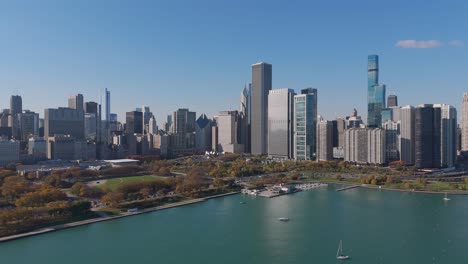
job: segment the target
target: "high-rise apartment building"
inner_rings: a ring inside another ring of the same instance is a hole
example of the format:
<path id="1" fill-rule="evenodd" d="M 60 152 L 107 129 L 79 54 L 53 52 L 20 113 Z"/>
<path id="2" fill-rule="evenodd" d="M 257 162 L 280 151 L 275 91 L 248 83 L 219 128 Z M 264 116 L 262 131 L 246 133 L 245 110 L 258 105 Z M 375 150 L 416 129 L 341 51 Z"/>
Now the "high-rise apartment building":
<path id="1" fill-rule="evenodd" d="M 407 106 L 401 107 L 400 112 L 400 137 L 399 141 L 400 159 L 402 161 L 407 165 L 411 165 L 415 164 L 415 108 L 409 105 Z"/>
<path id="2" fill-rule="evenodd" d="M 59 108 L 57 109 L 45 109 L 44 120 L 44 135 L 46 138 L 54 136 L 55 134 L 70 135 L 77 139 L 77 140 L 81 140 L 85 138 L 84 119 L 84 111 L 68 108 Z"/>
<path id="3" fill-rule="evenodd" d="M 316 139 L 317 145 L 317 161 L 328 161 L 333 159 L 333 124 L 331 121 L 323 120 L 323 119 L 318 122 L 317 127 L 317 135 Z"/>
<path id="4" fill-rule="evenodd" d="M 82 94 L 79 94 L 71 96 L 68 99 L 68 107 L 74 109 L 84 111 L 84 99 Z"/>
<path id="5" fill-rule="evenodd" d="M 269 90 L 268 101 L 268 149 L 268 157 L 276 159 L 288 159 L 292 158 L 294 149 L 293 146 L 294 139 L 293 135 L 294 115 L 294 98 L 295 92 L 291 89 L 286 88 L 282 89 Z"/>
<path id="6" fill-rule="evenodd" d="M 385 130 L 378 128 L 350 128 L 345 131 L 345 136 L 344 157 L 345 161 L 360 164 L 372 164 L 381 165 L 386 163 L 386 143 L 385 141 L 386 137 Z"/>
<path id="7" fill-rule="evenodd" d="M 456 138 L 457 128 L 456 109 L 452 106 L 444 104 L 425 104 L 417 107 L 415 111 L 415 164 L 417 168 L 430 168 L 453 167 L 456 162 Z"/>
<path id="8" fill-rule="evenodd" d="M 400 122 L 395 122 L 391 120 L 387 120 L 386 122 L 382 124 L 383 129 L 385 130 L 386 154 L 386 161 L 389 162 L 400 160 L 400 153 L 399 148 Z"/>
<path id="9" fill-rule="evenodd" d="M 315 159 L 316 147 L 317 112 L 317 89 L 308 88 L 301 90 L 301 94 L 294 95 L 294 155 L 293 155 L 296 160 L 311 160 Z"/>
<path id="10" fill-rule="evenodd" d="M 267 132 L 268 134 L 268 94 L 272 87 L 272 65 L 264 62 L 260 62 L 252 65 L 252 87 L 251 110 L 251 153 L 255 155 L 268 154 Z"/>
<path id="11" fill-rule="evenodd" d="M 415 111 L 415 166 L 418 168 L 439 168 L 441 163 L 441 109 L 433 107 L 433 105 L 426 104 L 418 106 Z"/>

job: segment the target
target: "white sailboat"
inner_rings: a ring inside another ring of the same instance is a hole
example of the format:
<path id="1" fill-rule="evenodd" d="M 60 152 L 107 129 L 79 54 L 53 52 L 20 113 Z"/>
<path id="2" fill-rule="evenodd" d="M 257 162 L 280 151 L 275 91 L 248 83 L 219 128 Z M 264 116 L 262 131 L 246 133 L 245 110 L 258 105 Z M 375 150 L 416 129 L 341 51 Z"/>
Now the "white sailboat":
<path id="1" fill-rule="evenodd" d="M 343 252 L 342 241 L 340 240 L 339 246 L 337 251 L 336 258 L 339 260 L 346 260 L 350 259 L 350 257 L 346 255 L 343 254 Z"/>
<path id="2" fill-rule="evenodd" d="M 448 201 L 451 199 L 447 197 L 447 193 L 445 193 L 445 197 L 443 199 L 444 201 Z"/>

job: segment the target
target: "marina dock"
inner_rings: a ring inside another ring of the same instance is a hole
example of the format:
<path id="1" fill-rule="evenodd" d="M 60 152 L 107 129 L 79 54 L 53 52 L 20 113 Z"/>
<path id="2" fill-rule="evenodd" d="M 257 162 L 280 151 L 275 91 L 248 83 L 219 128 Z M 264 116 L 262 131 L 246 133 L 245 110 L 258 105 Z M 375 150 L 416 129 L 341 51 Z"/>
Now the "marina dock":
<path id="1" fill-rule="evenodd" d="M 344 191 L 347 190 L 357 188 L 361 186 L 359 185 L 350 185 L 352 186 L 348 186 L 338 189 L 336 189 L 336 192 Z"/>

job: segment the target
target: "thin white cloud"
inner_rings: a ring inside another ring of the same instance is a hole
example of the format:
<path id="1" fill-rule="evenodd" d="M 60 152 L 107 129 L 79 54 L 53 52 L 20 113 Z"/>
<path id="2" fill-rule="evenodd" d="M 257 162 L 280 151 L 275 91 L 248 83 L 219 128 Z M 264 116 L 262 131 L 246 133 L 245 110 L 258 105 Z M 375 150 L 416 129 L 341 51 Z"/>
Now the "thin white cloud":
<path id="1" fill-rule="evenodd" d="M 444 44 L 443 43 L 439 41 L 435 40 L 419 40 L 421 41 L 415 40 L 400 40 L 396 42 L 396 47 L 403 48 L 415 48 L 422 49 L 431 48 L 435 48 L 440 46 Z"/>
<path id="2" fill-rule="evenodd" d="M 462 41 L 458 40 L 452 40 L 454 41 L 450 41 L 449 44 L 451 46 L 461 47 L 465 45 L 464 44 Z"/>

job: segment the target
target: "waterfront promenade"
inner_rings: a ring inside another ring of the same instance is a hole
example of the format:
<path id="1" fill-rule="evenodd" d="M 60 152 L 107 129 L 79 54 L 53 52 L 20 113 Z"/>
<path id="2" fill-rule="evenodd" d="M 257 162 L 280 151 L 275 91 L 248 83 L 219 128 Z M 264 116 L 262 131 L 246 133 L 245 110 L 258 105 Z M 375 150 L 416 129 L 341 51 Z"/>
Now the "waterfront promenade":
<path id="1" fill-rule="evenodd" d="M 101 217 L 59 225 L 53 226 L 15 235 L 7 236 L 0 238 L 0 243 L 27 237 L 34 236 L 42 234 L 61 230 L 81 226 L 96 223 L 118 219 L 130 216 L 143 214 L 161 210 L 167 209 L 198 203 L 217 198 L 232 195 L 240 193 L 238 192 L 232 192 L 228 193 L 222 194 L 201 198 L 188 200 L 186 201 L 168 204 L 166 205 L 139 210 L 135 212 L 124 212 L 118 215 Z"/>

